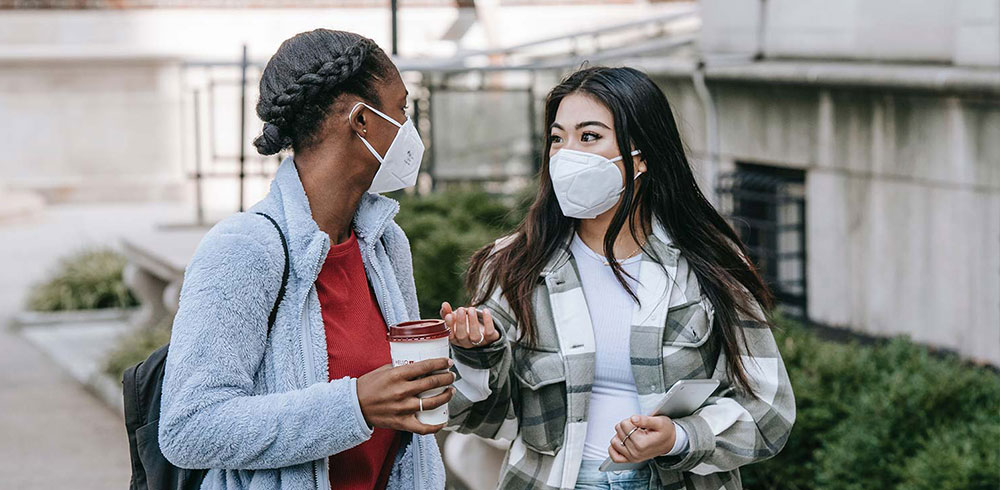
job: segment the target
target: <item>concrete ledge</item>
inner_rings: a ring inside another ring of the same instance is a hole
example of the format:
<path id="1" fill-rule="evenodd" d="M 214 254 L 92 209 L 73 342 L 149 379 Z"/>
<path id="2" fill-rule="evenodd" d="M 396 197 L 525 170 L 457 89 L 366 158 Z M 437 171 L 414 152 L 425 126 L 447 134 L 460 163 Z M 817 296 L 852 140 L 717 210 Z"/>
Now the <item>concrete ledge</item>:
<path id="1" fill-rule="evenodd" d="M 165 63 L 173 63 L 180 64 L 181 58 L 175 54 L 164 51 L 157 51 L 126 46 L 92 45 L 61 45 L 8 45 L 0 48 L 0 65 L 13 63 L 64 62 L 103 62 L 129 64 Z"/>
<path id="2" fill-rule="evenodd" d="M 7 190 L 0 188 L 3 193 L 0 197 L 0 223 L 9 222 L 28 217 L 42 210 L 45 205 L 45 201 L 40 195 L 30 192 L 16 192 Z"/>
<path id="3" fill-rule="evenodd" d="M 894 90 L 910 90 L 995 96 L 1000 94 L 1000 69 L 963 67 L 942 64 L 888 63 L 804 60 L 770 60 L 756 61 L 738 56 L 734 57 L 720 57 L 717 61 L 710 57 L 705 68 L 705 79 L 710 82 L 730 81 L 821 86 L 838 86 Z M 681 78 L 691 77 L 697 66 L 693 61 L 665 58 L 627 60 L 627 64 L 639 66 L 653 75 Z"/>
<path id="4" fill-rule="evenodd" d="M 51 325 L 57 325 L 62 326 L 78 324 L 86 324 L 98 322 L 105 322 L 126 321 L 139 309 L 135 308 L 103 308 L 105 309 L 58 311 L 54 312 L 22 311 L 13 315 L 9 324 L 9 329 L 16 330 L 28 327 Z"/>
<path id="5" fill-rule="evenodd" d="M 94 395 L 124 420 L 124 414 L 123 387 L 120 379 L 116 379 L 102 372 L 96 372 L 83 383 L 85 389 Z"/>
<path id="6" fill-rule="evenodd" d="M 67 323 L 47 325 L 29 326 L 21 329 L 20 335 L 30 343 L 41 351 L 56 365 L 121 417 L 124 416 L 121 381 L 103 372 L 103 363 L 109 353 L 117 344 L 119 338 L 132 329 L 123 321 L 107 321 L 82 324 Z"/>

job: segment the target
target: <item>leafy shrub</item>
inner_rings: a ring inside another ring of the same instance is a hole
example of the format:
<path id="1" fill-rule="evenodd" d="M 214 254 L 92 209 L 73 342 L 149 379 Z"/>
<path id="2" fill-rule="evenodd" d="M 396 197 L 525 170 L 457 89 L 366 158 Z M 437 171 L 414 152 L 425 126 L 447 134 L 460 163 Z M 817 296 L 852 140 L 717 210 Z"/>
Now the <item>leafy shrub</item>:
<path id="1" fill-rule="evenodd" d="M 29 310 L 42 311 L 80 310 L 136 306 L 137 302 L 123 282 L 122 272 L 126 262 L 122 255 L 109 249 L 95 249 L 82 251 L 61 259 L 52 278 L 45 282 L 36 286 L 29 292 L 27 306 Z"/>
<path id="2" fill-rule="evenodd" d="M 421 315 L 425 318 L 437 318 L 441 302 L 448 301 L 455 305 L 465 304 L 468 300 L 464 285 L 464 274 L 467 268 L 469 258 L 475 250 L 512 230 L 523 216 L 523 204 L 512 207 L 506 204 L 503 199 L 482 192 L 460 190 L 435 193 L 427 196 L 399 196 L 401 209 L 395 220 L 406 233 L 411 244 L 415 279 Z"/>
<path id="3" fill-rule="evenodd" d="M 745 487 L 755 489 L 815 488 L 844 490 L 949 488 L 960 489 L 997 488 L 1000 483 L 1000 374 L 986 368 L 967 365 L 953 356 L 932 356 L 928 349 L 901 338 L 866 347 L 855 343 L 840 344 L 821 340 L 803 329 L 788 324 L 776 333 L 796 396 L 797 420 L 791 436 L 783 451 L 771 460 L 743 468 Z"/>
<path id="4" fill-rule="evenodd" d="M 169 342 L 171 333 L 171 320 L 166 320 L 162 324 L 149 328 L 141 328 L 129 331 L 120 338 L 117 345 L 109 354 L 103 365 L 103 371 L 116 379 L 120 379 L 125 369 L 146 359 L 151 353 Z"/>

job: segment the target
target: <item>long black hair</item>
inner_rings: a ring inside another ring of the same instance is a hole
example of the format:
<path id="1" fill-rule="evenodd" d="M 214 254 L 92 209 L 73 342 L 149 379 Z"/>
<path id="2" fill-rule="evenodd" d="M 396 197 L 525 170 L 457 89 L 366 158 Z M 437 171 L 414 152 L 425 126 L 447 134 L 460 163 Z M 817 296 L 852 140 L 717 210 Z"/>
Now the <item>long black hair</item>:
<path id="1" fill-rule="evenodd" d="M 260 80 L 260 95 L 256 108 L 257 115 L 265 122 L 262 134 L 253 141 L 259 153 L 269 155 L 289 147 L 299 150 L 312 144 L 336 97 L 345 93 L 353 94 L 376 106 L 380 106 L 376 82 L 384 82 L 395 70 L 395 66 L 383 50 L 372 40 L 351 32 L 318 29 L 298 34 L 283 42 L 266 66 Z"/>
<path id="2" fill-rule="evenodd" d="M 604 252 L 618 280 L 634 299 L 639 300 L 623 278 L 624 271 L 615 259 L 614 242 L 631 215 L 639 214 L 642 229 L 631 226 L 630 232 L 639 244 L 638 231 L 648 235 L 653 218 L 659 220 L 690 265 L 716 312 L 712 327 L 726 355 L 728 372 L 735 385 L 753 394 L 741 358 L 747 351 L 739 319 L 740 313 L 767 325 L 769 321 L 757 306 L 769 311 L 773 301 L 771 293 L 747 257 L 746 249 L 732 228 L 712 206 L 698 187 L 687 158 L 666 96 L 646 74 L 631 68 L 590 67 L 571 74 L 548 94 L 545 107 L 545 129 L 551 127 L 561 101 L 570 94 L 580 93 L 592 97 L 607 107 L 613 115 L 617 144 L 621 155 L 629 155 L 633 148 L 641 151 L 647 170 L 635 193 L 633 158 L 624 158 L 625 175 L 623 196 L 604 237 Z M 549 174 L 550 138 L 546 135 L 537 194 L 525 218 L 516 229 L 509 243 L 495 250 L 492 244 L 481 249 L 472 256 L 466 284 L 476 305 L 482 305 L 498 286 L 518 320 L 522 340 L 532 345 L 537 339 L 532 301 L 542 268 L 576 227 L 578 220 L 563 215 L 554 192 Z M 654 253 L 643 244 L 644 253 Z"/>

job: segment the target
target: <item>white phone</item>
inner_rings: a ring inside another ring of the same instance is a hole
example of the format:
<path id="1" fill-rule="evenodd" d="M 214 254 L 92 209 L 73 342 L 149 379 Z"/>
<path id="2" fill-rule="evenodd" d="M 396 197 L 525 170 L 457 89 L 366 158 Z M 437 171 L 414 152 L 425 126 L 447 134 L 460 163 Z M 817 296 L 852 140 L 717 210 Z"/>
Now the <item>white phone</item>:
<path id="1" fill-rule="evenodd" d="M 677 381 L 665 394 L 651 416 L 662 415 L 672 418 L 680 418 L 691 414 L 703 405 L 720 384 L 719 380 L 707 379 L 688 379 Z M 615 463 L 608 457 L 599 468 L 600 471 L 622 471 L 638 469 L 644 466 L 646 462 L 632 463 Z"/>

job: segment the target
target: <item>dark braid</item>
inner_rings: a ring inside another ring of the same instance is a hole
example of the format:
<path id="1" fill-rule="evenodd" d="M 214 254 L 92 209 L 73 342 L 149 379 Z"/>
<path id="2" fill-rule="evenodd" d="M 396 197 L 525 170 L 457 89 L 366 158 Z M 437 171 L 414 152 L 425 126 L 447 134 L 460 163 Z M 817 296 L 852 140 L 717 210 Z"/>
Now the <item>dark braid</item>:
<path id="1" fill-rule="evenodd" d="M 351 93 L 374 104 L 379 104 L 375 82 L 384 80 L 395 69 L 388 57 L 372 40 L 353 33 L 323 29 L 301 33 L 285 41 L 268 63 L 261 77 L 260 96 L 256 109 L 257 114 L 265 123 L 262 134 L 253 142 L 260 154 L 269 155 L 289 147 L 300 149 L 311 144 L 336 97 L 344 93 Z"/>

